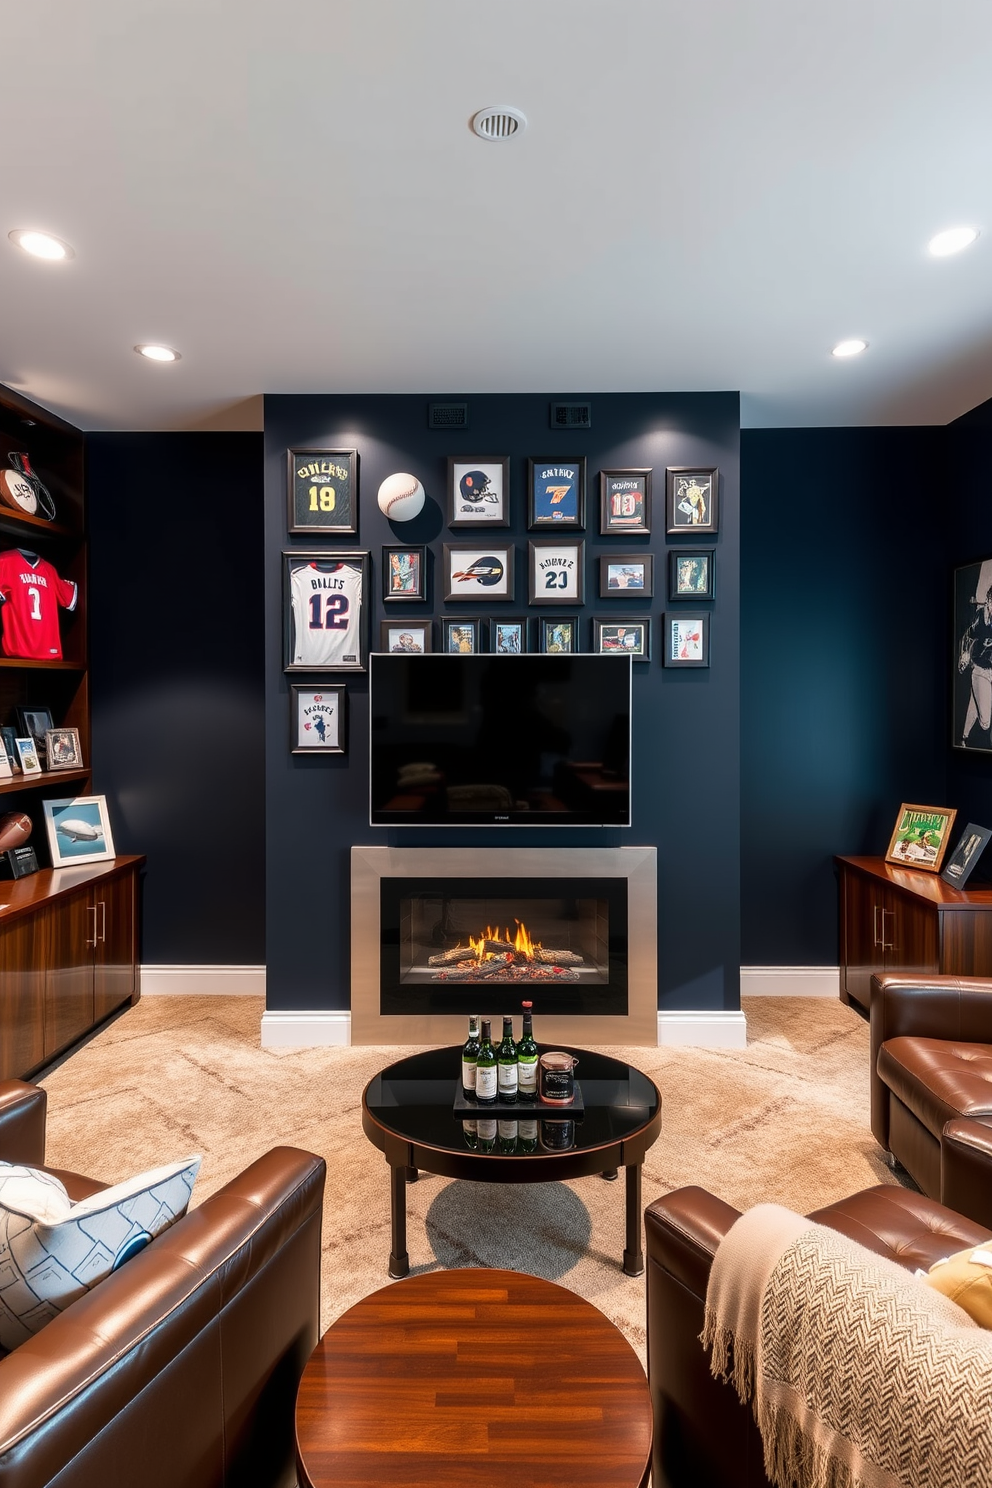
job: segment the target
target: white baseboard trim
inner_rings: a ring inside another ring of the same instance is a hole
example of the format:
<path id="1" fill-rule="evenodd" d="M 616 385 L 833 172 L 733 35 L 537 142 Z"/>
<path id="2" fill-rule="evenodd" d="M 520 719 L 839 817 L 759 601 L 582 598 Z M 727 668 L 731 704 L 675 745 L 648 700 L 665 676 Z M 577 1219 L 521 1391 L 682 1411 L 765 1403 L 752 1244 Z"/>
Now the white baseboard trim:
<path id="1" fill-rule="evenodd" d="M 747 1048 L 746 1015 L 740 1010 L 692 1010 L 688 1011 L 658 1011 L 658 1044 L 719 1048 Z"/>
<path id="2" fill-rule="evenodd" d="M 346 1046 L 351 1044 L 351 1011 L 297 1011 L 265 1010 L 261 1022 L 261 1044 L 263 1048 L 294 1047 Z"/>
<path id="3" fill-rule="evenodd" d="M 741 996 L 773 996 L 838 998 L 840 989 L 840 967 L 818 966 L 775 966 L 767 967 L 754 966 L 741 968 Z"/>
<path id="4" fill-rule="evenodd" d="M 176 965 L 141 965 L 141 995 L 251 995 L 264 997 L 266 988 L 266 966 L 240 965 Z"/>

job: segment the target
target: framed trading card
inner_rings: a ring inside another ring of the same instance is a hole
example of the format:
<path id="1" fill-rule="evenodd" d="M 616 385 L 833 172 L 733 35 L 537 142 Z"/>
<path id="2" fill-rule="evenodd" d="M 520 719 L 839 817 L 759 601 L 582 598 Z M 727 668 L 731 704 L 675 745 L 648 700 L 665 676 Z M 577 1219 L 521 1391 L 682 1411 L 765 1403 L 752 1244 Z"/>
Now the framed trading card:
<path id="1" fill-rule="evenodd" d="M 669 551 L 669 601 L 692 600 L 709 600 L 714 598 L 714 574 L 715 554 L 714 550 L 691 551 L 687 549 L 674 549 Z"/>
<path id="2" fill-rule="evenodd" d="M 584 541 L 539 542 L 531 540 L 528 545 L 529 598 L 530 604 L 543 604 L 584 603 Z"/>
<path id="3" fill-rule="evenodd" d="M 547 528 L 585 529 L 585 497 L 586 457 L 568 458 L 556 457 L 541 459 L 528 459 L 528 530 L 541 530 Z"/>
<path id="4" fill-rule="evenodd" d="M 941 808 L 903 803 L 900 808 L 884 862 L 938 873 L 949 845 L 950 832 L 957 813 L 955 808 Z"/>
<path id="5" fill-rule="evenodd" d="M 663 662 L 664 666 L 709 667 L 709 614 L 703 613 L 694 615 L 667 614 L 663 617 L 664 629 L 664 645 Z"/>
<path id="6" fill-rule="evenodd" d="M 30 738 L 34 740 L 39 761 L 42 768 L 46 767 L 47 760 L 46 745 L 46 734 L 54 727 L 51 709 L 45 706 L 24 706 L 15 707 L 16 733 L 24 738 Z"/>
<path id="7" fill-rule="evenodd" d="M 952 744 L 956 748 L 977 752 L 992 753 L 992 558 L 955 568 L 953 578 L 953 648 L 951 672 L 952 708 Z"/>
<path id="8" fill-rule="evenodd" d="M 509 506 L 509 456 L 495 457 L 448 457 L 448 526 L 453 529 L 465 529 L 475 527 L 506 527 L 510 525 Z"/>
<path id="9" fill-rule="evenodd" d="M 6 749 L 2 743 L 0 743 L 0 779 L 8 779 L 12 777 L 13 773 L 13 768 L 10 760 L 7 755 Z"/>
<path id="10" fill-rule="evenodd" d="M 399 601 L 415 602 L 426 600 L 426 580 L 427 550 L 425 546 L 408 547 L 404 546 L 383 546 L 382 551 L 382 598 L 385 603 Z"/>
<path id="11" fill-rule="evenodd" d="M 462 619 L 450 617 L 441 617 L 441 650 L 446 653 L 461 654 L 475 654 L 481 650 L 480 638 L 481 624 L 480 619 Z"/>
<path id="12" fill-rule="evenodd" d="M 992 835 L 992 831 L 973 823 L 968 823 L 958 842 L 954 852 L 946 862 L 940 876 L 943 880 L 960 889 L 971 875 Z"/>
<path id="13" fill-rule="evenodd" d="M 717 467 L 669 467 L 666 471 L 666 530 L 668 534 L 688 533 L 693 534 L 716 533 L 718 529 L 718 489 L 719 473 Z"/>
<path id="14" fill-rule="evenodd" d="M 525 654 L 528 649 L 528 620 L 526 616 L 509 618 L 491 617 L 488 623 L 490 651 L 494 653 L 508 655 Z"/>
<path id="15" fill-rule="evenodd" d="M 552 617 L 540 616 L 539 621 L 540 651 L 550 654 L 560 654 L 573 653 L 579 650 L 578 633 L 579 622 L 577 616 L 561 617 Z"/>
<path id="16" fill-rule="evenodd" d="M 431 651 L 432 621 L 419 619 L 414 621 L 408 620 L 384 620 L 380 622 L 380 652 L 423 654 Z"/>
<path id="17" fill-rule="evenodd" d="M 46 829 L 53 868 L 110 860 L 116 857 L 105 796 L 97 795 L 63 799 L 47 799 L 42 802 Z"/>
<path id="18" fill-rule="evenodd" d="M 599 593 L 601 598 L 620 597 L 653 597 L 653 555 L 645 552 L 635 553 L 610 553 L 600 558 L 600 576 Z"/>
<path id="19" fill-rule="evenodd" d="M 650 660 L 651 634 L 651 617 L 625 617 L 622 622 L 616 622 L 611 618 L 593 617 L 593 652 L 604 654 L 631 655 L 635 660 Z"/>
<path id="20" fill-rule="evenodd" d="M 83 767 L 83 761 L 79 733 L 75 728 L 48 729 L 45 737 L 47 761 L 47 769 L 52 770 L 79 768 Z"/>
<path id="21" fill-rule="evenodd" d="M 443 570 L 446 601 L 512 600 L 514 591 L 514 548 L 512 544 L 443 544 Z"/>
<path id="22" fill-rule="evenodd" d="M 291 688 L 291 754 L 306 754 L 343 755 L 347 753 L 346 729 L 347 692 L 343 683 L 315 687 L 293 684 Z"/>
<path id="23" fill-rule="evenodd" d="M 26 775 L 36 773 L 41 773 L 43 768 L 40 760 L 36 742 L 32 737 L 23 738 L 19 737 L 14 740 L 22 772 Z"/>
<path id="24" fill-rule="evenodd" d="M 649 534 L 651 529 L 651 506 L 652 468 L 636 468 L 605 470 L 600 472 L 600 535 L 610 535 L 620 533 Z"/>
<path id="25" fill-rule="evenodd" d="M 358 454 L 356 450 L 290 449 L 287 453 L 288 475 L 288 531 L 292 534 L 358 535 Z"/>
<path id="26" fill-rule="evenodd" d="M 284 551 L 284 671 L 365 671 L 367 662 L 367 618 L 370 568 L 368 552 Z"/>

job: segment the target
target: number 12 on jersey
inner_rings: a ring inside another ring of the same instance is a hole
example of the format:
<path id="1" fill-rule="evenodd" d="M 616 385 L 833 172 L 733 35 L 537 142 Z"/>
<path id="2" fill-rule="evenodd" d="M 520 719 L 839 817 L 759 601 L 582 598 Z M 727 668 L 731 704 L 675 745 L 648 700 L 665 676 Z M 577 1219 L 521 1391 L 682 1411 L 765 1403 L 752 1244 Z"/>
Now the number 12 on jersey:
<path id="1" fill-rule="evenodd" d="M 342 551 L 284 551 L 285 671 L 365 671 L 367 663 L 367 609 L 370 591 L 370 556 L 368 552 Z"/>

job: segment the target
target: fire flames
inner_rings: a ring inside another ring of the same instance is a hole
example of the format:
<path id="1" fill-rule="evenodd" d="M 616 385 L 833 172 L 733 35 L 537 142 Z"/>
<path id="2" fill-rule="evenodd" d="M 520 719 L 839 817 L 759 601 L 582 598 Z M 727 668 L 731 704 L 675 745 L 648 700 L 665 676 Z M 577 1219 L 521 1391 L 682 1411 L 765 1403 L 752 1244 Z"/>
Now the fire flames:
<path id="1" fill-rule="evenodd" d="M 516 931 L 512 938 L 508 929 L 500 931 L 498 927 L 487 926 L 478 939 L 469 935 L 469 947 L 478 962 L 492 959 L 497 956 L 505 959 L 505 952 L 486 950 L 487 943 L 497 943 L 513 946 L 514 952 L 529 961 L 534 959 L 534 952 L 541 948 L 541 942 L 535 942 L 522 922 L 515 919 Z"/>

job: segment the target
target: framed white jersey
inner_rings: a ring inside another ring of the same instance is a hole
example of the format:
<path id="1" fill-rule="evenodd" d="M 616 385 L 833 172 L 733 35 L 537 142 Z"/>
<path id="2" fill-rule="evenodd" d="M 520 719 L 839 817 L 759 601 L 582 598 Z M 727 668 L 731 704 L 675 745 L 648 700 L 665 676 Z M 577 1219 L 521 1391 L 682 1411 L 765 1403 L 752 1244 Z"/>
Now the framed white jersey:
<path id="1" fill-rule="evenodd" d="M 284 552 L 285 671 L 365 671 L 367 664 L 367 612 L 370 595 L 369 552 L 292 552 Z"/>

